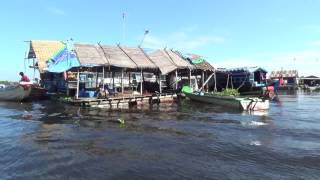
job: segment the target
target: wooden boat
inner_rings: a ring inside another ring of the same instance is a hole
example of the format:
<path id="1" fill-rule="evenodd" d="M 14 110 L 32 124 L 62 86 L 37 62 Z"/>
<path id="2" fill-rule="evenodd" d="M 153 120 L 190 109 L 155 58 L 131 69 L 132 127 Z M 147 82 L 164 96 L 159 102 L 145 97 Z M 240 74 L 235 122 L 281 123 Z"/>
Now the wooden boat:
<path id="1" fill-rule="evenodd" d="M 43 88 L 36 84 L 33 84 L 32 86 L 30 95 L 28 99 L 37 100 L 42 100 L 48 98 L 47 94 L 47 90 L 44 88 Z"/>
<path id="2" fill-rule="evenodd" d="M 220 96 L 207 93 L 185 93 L 186 96 L 191 100 L 207 103 L 219 105 L 227 107 L 246 111 L 250 111 L 265 110 L 269 109 L 269 100 L 264 100 L 260 98 L 254 97 L 242 97 L 224 96 Z"/>
<path id="3" fill-rule="evenodd" d="M 28 86 L 19 84 L 19 85 L 14 86 L 10 86 L 2 88 L 0 88 L 0 101 L 21 101 L 25 99 L 30 96 L 31 90 L 31 86 Z"/>

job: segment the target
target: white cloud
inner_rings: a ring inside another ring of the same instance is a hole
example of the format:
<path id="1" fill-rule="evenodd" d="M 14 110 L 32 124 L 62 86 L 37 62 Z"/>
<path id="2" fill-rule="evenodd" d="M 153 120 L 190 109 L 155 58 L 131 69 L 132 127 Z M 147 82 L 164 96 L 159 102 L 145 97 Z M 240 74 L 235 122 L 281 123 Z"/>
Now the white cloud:
<path id="1" fill-rule="evenodd" d="M 202 47 L 216 44 L 220 44 L 226 42 L 226 39 L 222 37 L 209 35 L 202 35 L 198 36 L 194 35 L 191 35 L 190 30 L 188 30 L 189 32 L 188 33 L 184 32 L 178 32 L 172 33 L 165 37 L 159 37 L 151 35 L 147 36 L 144 41 L 143 46 L 149 48 L 161 48 L 165 47 L 177 49 L 183 51 L 192 51 L 198 48 Z"/>
<path id="2" fill-rule="evenodd" d="M 68 13 L 63 10 L 55 7 L 51 7 L 47 9 L 49 10 L 48 11 L 53 14 L 59 16 L 64 16 L 64 17 L 69 15 L 67 14 Z"/>

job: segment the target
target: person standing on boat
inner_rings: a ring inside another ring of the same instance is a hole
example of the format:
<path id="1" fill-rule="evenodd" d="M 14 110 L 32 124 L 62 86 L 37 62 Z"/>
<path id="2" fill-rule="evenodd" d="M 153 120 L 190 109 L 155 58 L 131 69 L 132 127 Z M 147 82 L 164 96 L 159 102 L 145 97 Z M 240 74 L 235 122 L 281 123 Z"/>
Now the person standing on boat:
<path id="1" fill-rule="evenodd" d="M 22 72 L 21 72 L 18 74 L 22 77 L 21 78 L 20 82 L 30 82 L 30 79 L 27 77 L 29 76 L 27 76 Z"/>

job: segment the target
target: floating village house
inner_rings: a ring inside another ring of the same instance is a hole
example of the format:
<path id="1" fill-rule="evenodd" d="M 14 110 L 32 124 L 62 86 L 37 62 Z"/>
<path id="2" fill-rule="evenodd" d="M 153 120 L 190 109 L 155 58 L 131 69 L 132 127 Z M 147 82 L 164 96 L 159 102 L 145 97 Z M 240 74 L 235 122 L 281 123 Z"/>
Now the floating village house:
<path id="1" fill-rule="evenodd" d="M 232 88 L 239 89 L 240 92 L 247 92 L 260 90 L 262 86 L 263 87 L 266 86 L 267 81 L 266 80 L 267 71 L 264 69 L 260 67 L 244 67 L 244 68 L 222 69 L 218 69 L 217 72 L 217 83 L 218 89 Z"/>
<path id="2" fill-rule="evenodd" d="M 278 79 L 283 78 L 284 82 L 283 86 L 286 87 L 296 87 L 298 83 L 298 71 L 296 70 L 281 70 L 279 71 L 272 71 L 270 75 L 270 79 L 273 80 L 280 80 Z"/>
<path id="3" fill-rule="evenodd" d="M 319 86 L 320 84 L 320 77 L 319 77 L 312 75 L 311 76 L 301 77 L 299 79 L 299 85 L 306 86 L 304 87 Z"/>
<path id="4" fill-rule="evenodd" d="M 180 87 L 178 82 L 180 82 L 187 77 L 189 85 L 193 76 L 197 76 L 199 72 L 207 73 L 207 71 L 214 71 L 213 66 L 209 69 L 202 69 L 184 57 L 179 53 L 170 49 L 161 49 L 153 51 L 147 51 L 139 47 L 128 47 L 120 45 L 113 46 L 98 44 L 87 44 L 57 41 L 31 41 L 28 58 L 33 60 L 33 68 L 37 68 L 40 73 L 41 83 L 49 92 L 56 93 L 61 93 L 79 99 L 83 97 L 95 97 L 98 89 L 104 89 L 109 94 L 104 97 L 116 96 L 119 97 L 127 97 L 139 95 L 149 96 L 155 93 L 170 92 L 176 92 Z"/>

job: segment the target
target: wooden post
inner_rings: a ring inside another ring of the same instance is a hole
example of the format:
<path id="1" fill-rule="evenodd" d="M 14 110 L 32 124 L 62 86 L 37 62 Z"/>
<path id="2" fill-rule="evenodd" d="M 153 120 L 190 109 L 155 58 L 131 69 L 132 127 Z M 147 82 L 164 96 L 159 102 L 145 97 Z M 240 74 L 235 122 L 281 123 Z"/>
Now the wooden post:
<path id="1" fill-rule="evenodd" d="M 201 87 L 204 88 L 204 71 L 202 71 L 201 78 L 202 84 L 201 82 Z"/>
<path id="2" fill-rule="evenodd" d="M 99 75 L 98 72 L 98 68 L 97 66 L 96 73 L 96 90 L 98 86 L 98 79 Z"/>
<path id="3" fill-rule="evenodd" d="M 103 65 L 103 69 L 102 74 L 103 72 L 102 79 L 102 86 L 104 92 L 105 87 L 104 89 L 105 85 L 104 81 L 105 79 L 105 67 Z"/>
<path id="4" fill-rule="evenodd" d="M 214 92 L 218 91 L 217 90 L 217 82 L 216 75 L 216 71 L 214 69 L 214 82 L 215 80 L 214 85 Z"/>
<path id="5" fill-rule="evenodd" d="M 129 86 L 131 90 L 131 72 L 128 72 L 129 76 Z"/>
<path id="6" fill-rule="evenodd" d="M 207 82 L 205 86 L 207 86 L 205 88 L 207 93 L 209 88 L 209 86 Z M 205 71 L 205 76 L 208 77 L 207 71 L 206 73 Z"/>
<path id="7" fill-rule="evenodd" d="M 113 90 L 115 93 L 115 87 L 114 78 L 115 74 L 116 73 L 112 72 L 112 76 L 113 82 L 112 80 L 113 86 Z"/>
<path id="8" fill-rule="evenodd" d="M 80 75 L 79 74 L 79 70 L 78 68 L 77 77 L 77 84 L 76 95 L 76 99 L 80 98 L 79 97 L 79 87 L 80 83 L 79 81 Z"/>
<path id="9" fill-rule="evenodd" d="M 233 78 L 232 74 L 230 78 L 231 84 L 231 85 L 232 90 L 234 88 L 233 83 Z"/>
<path id="10" fill-rule="evenodd" d="M 123 68 L 121 71 L 121 91 L 123 95 L 124 93 L 124 86 L 123 81 L 124 75 Z"/>
<path id="11" fill-rule="evenodd" d="M 140 87 L 140 94 L 143 95 L 143 72 L 141 68 L 141 74 Z"/>
<path id="12" fill-rule="evenodd" d="M 161 76 L 161 72 L 159 75 L 159 89 L 160 95 L 162 92 L 162 85 Z"/>
<path id="13" fill-rule="evenodd" d="M 229 85 L 229 72 L 228 74 L 227 80 L 226 89 L 227 89 Z"/>
<path id="14" fill-rule="evenodd" d="M 176 69 L 175 74 L 175 88 L 177 91 L 178 87 L 178 71 Z"/>
<path id="15" fill-rule="evenodd" d="M 191 69 L 189 69 L 189 86 L 191 87 L 192 86 L 191 73 Z"/>

